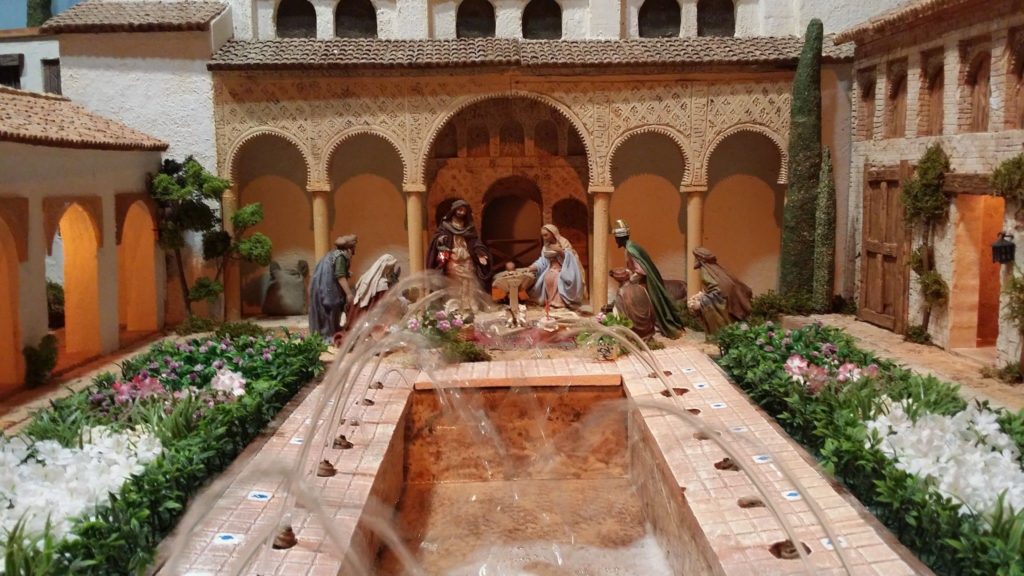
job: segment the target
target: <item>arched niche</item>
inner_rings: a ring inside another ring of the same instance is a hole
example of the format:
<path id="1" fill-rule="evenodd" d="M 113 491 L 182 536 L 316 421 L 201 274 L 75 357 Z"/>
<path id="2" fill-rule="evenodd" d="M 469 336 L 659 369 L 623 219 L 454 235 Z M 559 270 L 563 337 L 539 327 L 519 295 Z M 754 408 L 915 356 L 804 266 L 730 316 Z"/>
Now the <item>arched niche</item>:
<path id="1" fill-rule="evenodd" d="M 335 35 L 340 38 L 376 38 L 378 34 L 378 27 L 376 10 L 371 0 L 341 0 L 338 4 L 335 11 Z"/>
<path id="2" fill-rule="evenodd" d="M 77 203 L 72 203 L 64 212 L 59 221 L 58 227 L 63 253 L 63 283 L 65 299 L 65 322 L 63 336 L 63 348 L 69 356 L 86 357 L 97 355 L 101 352 L 98 260 L 99 244 L 96 224 L 89 213 Z"/>
<path id="3" fill-rule="evenodd" d="M 158 329 L 157 287 L 156 282 L 156 242 L 155 225 L 149 209 L 143 201 L 136 201 L 129 207 L 124 222 L 118 248 L 119 290 L 119 315 L 120 325 L 128 332 L 151 332 Z"/>
<path id="4" fill-rule="evenodd" d="M 734 4 L 732 0 L 699 0 L 697 4 L 697 36 L 708 36 L 731 37 L 735 35 L 736 19 Z"/>
<path id="5" fill-rule="evenodd" d="M 495 36 L 496 22 L 494 7 L 486 0 L 463 0 L 459 5 L 456 16 L 456 38 L 487 38 Z"/>
<path id="6" fill-rule="evenodd" d="M 489 186 L 484 196 L 482 213 L 480 219 L 480 230 L 481 238 L 493 252 L 495 266 L 502 266 L 505 262 L 512 261 L 519 267 L 527 266 L 540 256 L 540 230 L 543 225 L 542 208 L 543 202 L 540 189 L 535 181 L 521 176 L 510 176 L 499 179 Z"/>
<path id="7" fill-rule="evenodd" d="M 681 28 L 681 9 L 677 0 L 645 0 L 639 10 L 638 17 L 638 33 L 641 38 L 679 37 Z"/>
<path id="8" fill-rule="evenodd" d="M 612 222 L 622 218 L 631 227 L 631 239 L 644 247 L 651 256 L 663 277 L 682 280 L 686 278 L 686 219 L 685 204 L 680 188 L 686 169 L 686 160 L 678 143 L 663 133 L 647 132 L 631 135 L 616 147 L 611 158 L 611 175 L 615 190 L 611 197 L 610 216 Z M 623 250 L 617 247 L 613 238 L 608 237 L 609 267 L 624 266 Z"/>
<path id="9" fill-rule="evenodd" d="M 303 154 L 292 141 L 274 134 L 260 134 L 246 141 L 234 156 L 234 172 L 238 191 L 239 207 L 260 202 L 264 213 L 264 220 L 250 231 L 264 233 L 272 241 L 272 259 L 287 268 L 297 266 L 299 260 L 305 260 L 311 269 L 314 265 L 314 247 L 311 198 L 307 190 L 308 169 Z M 242 263 L 242 314 L 255 315 L 260 313 L 269 277 L 268 269 L 254 264 Z"/>
<path id="10" fill-rule="evenodd" d="M 317 26 L 315 9 L 308 0 L 281 0 L 278 6 L 275 20 L 277 37 L 282 38 L 315 38 Z"/>
<path id="11" fill-rule="evenodd" d="M 23 378 L 24 365 L 21 350 L 21 339 L 19 293 L 19 259 L 14 235 L 4 219 L 0 217 L 0 358 L 5 358 L 0 363 L 0 397 L 16 388 Z"/>
<path id="12" fill-rule="evenodd" d="M 717 256 L 720 264 L 753 289 L 756 294 L 777 288 L 781 242 L 782 212 L 786 185 L 776 183 L 782 161 L 778 146 L 767 136 L 756 132 L 742 131 L 726 137 L 713 151 L 708 164 L 708 192 L 704 203 L 703 226 L 704 233 L 703 244 Z"/>
<path id="13" fill-rule="evenodd" d="M 385 253 L 395 256 L 403 270 L 408 271 L 408 239 L 405 204 L 402 192 L 403 164 L 398 152 L 388 140 L 375 134 L 359 134 L 343 140 L 333 151 L 327 166 L 332 197 L 331 239 L 354 232 L 359 238 L 357 252 L 352 262 L 353 285 L 360 274 L 370 267 L 379 256 Z"/>
<path id="14" fill-rule="evenodd" d="M 531 0 L 524 9 L 522 17 L 522 30 L 524 39 L 562 39 L 562 9 L 555 0 Z"/>

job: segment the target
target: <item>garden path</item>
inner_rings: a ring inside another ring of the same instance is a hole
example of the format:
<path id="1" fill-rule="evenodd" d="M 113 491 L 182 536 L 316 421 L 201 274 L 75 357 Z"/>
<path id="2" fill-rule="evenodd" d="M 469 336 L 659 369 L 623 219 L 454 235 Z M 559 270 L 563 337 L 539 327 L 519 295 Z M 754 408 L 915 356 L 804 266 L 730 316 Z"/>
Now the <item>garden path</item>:
<path id="1" fill-rule="evenodd" d="M 782 324 L 788 328 L 796 328 L 817 321 L 843 329 L 857 340 L 858 345 L 875 353 L 879 356 L 899 363 L 909 369 L 919 373 L 932 375 L 940 379 L 961 384 L 961 395 L 968 399 L 988 400 L 993 406 L 1000 406 L 1016 412 L 1024 409 L 1024 385 L 1012 385 L 982 376 L 981 370 L 989 366 L 979 358 L 929 345 L 922 345 L 903 341 L 903 336 L 858 320 L 854 316 L 834 315 L 814 315 L 806 317 L 785 317 Z"/>

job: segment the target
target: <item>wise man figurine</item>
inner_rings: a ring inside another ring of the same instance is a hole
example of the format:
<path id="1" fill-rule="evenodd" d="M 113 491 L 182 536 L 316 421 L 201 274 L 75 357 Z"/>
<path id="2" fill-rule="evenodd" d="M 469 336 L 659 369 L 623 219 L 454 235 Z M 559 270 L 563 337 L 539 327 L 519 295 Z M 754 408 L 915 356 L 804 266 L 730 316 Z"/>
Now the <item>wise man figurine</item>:
<path id="1" fill-rule="evenodd" d="M 426 262 L 426 268 L 439 270 L 457 283 L 459 289 L 458 298 L 459 305 L 463 310 L 474 311 L 478 308 L 475 303 L 475 291 L 481 289 L 489 277 L 492 258 L 489 250 L 480 239 L 473 223 L 472 212 L 469 204 L 462 200 L 456 200 L 451 207 L 434 233 L 429 245 Z"/>
<path id="2" fill-rule="evenodd" d="M 660 272 L 646 251 L 640 245 L 630 241 L 630 229 L 622 219 L 616 221 L 613 231 L 617 246 L 625 250 L 626 269 L 630 272 L 629 284 L 642 286 L 650 302 L 650 310 L 653 314 L 654 323 L 663 336 L 674 339 L 679 337 L 684 325 L 680 312 L 667 292 Z M 641 318 L 643 306 L 637 306 L 634 313 L 639 313 L 637 319 L 633 319 L 635 324 L 650 324 L 650 318 Z M 623 302 L 624 313 L 631 317 L 629 302 Z"/>

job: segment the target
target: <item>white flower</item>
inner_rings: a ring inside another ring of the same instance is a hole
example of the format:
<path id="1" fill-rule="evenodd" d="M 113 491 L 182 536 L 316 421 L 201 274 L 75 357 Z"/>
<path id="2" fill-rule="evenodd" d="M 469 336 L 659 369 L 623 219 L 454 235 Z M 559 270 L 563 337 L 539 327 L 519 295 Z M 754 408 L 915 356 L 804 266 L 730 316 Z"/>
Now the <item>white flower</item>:
<path id="1" fill-rule="evenodd" d="M 240 374 L 226 369 L 217 370 L 215 377 L 211 380 L 211 386 L 213 389 L 231 393 L 237 398 L 245 394 L 246 379 Z"/>

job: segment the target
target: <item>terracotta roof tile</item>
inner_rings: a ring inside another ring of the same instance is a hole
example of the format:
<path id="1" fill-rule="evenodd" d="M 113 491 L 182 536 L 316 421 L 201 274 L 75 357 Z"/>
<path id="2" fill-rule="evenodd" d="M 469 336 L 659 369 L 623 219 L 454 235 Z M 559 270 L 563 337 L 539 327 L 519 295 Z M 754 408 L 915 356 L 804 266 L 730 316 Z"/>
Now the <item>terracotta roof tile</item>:
<path id="1" fill-rule="evenodd" d="M 171 2 L 86 0 L 46 21 L 42 27 L 43 33 L 81 33 L 126 32 L 182 31 L 208 30 L 212 20 L 226 9 L 226 5 L 216 1 L 175 1 Z"/>
<path id="2" fill-rule="evenodd" d="M 849 42 L 863 42 L 873 37 L 897 30 L 916 20 L 934 15 L 944 10 L 965 4 L 973 0 L 911 0 L 879 14 L 856 26 L 838 33 L 835 37 L 836 44 L 843 44 Z"/>
<path id="3" fill-rule="evenodd" d="M 162 151 L 168 149 L 168 144 L 118 122 L 95 114 L 61 96 L 34 93 L 0 86 L 0 141 L 6 141 L 55 147 L 109 150 L 147 150 Z"/>
<path id="4" fill-rule="evenodd" d="M 523 67 L 676 65 L 689 64 L 742 64 L 795 62 L 802 47 L 802 39 L 795 37 L 752 37 L 748 38 L 687 37 L 683 38 L 615 40 L 523 40 L 496 38 L 447 40 L 313 39 L 281 39 L 261 41 L 228 41 L 216 52 L 207 67 L 212 70 L 277 69 L 404 68 L 417 68 L 498 65 Z M 835 46 L 827 36 L 823 50 L 825 58 L 832 61 L 853 59 L 853 48 Z"/>

